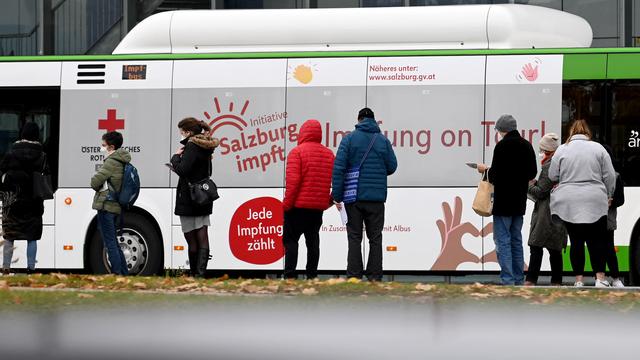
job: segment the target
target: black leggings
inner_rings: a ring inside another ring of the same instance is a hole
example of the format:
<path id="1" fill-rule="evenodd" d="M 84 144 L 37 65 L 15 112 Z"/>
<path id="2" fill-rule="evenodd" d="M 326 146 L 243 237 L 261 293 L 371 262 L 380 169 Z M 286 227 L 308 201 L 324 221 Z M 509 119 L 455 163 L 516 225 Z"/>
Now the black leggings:
<path id="1" fill-rule="evenodd" d="M 585 242 L 588 248 L 592 267 L 594 272 L 599 273 L 604 273 L 605 269 L 606 243 L 605 239 L 607 228 L 607 217 L 604 216 L 594 223 L 586 224 L 576 224 L 567 222 L 565 223 L 570 239 L 571 244 L 570 253 L 570 258 L 573 271 L 576 276 L 584 275 L 585 257 Z"/>
<path id="2" fill-rule="evenodd" d="M 614 238 L 614 230 L 607 230 L 605 239 L 606 241 L 605 245 L 606 247 L 605 253 L 606 255 L 606 264 L 609 269 L 609 275 L 614 279 L 620 277 L 619 270 L 618 261 L 615 249 Z"/>
<path id="3" fill-rule="evenodd" d="M 183 234 L 187 242 L 188 246 L 188 251 L 192 257 L 196 255 L 199 249 L 209 249 L 209 241 L 208 236 L 207 225 L 200 228 Z"/>
<path id="4" fill-rule="evenodd" d="M 530 246 L 530 258 L 526 281 L 536 284 L 539 276 L 543 255 L 543 247 L 534 246 Z M 551 285 L 562 285 L 563 261 L 561 250 L 555 250 L 547 249 L 550 255 L 551 277 Z"/>

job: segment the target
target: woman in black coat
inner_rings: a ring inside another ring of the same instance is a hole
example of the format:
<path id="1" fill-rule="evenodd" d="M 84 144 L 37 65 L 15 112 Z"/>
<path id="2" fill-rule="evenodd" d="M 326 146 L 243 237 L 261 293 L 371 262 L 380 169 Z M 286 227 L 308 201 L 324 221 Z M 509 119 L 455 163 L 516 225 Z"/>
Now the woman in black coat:
<path id="1" fill-rule="evenodd" d="M 211 157 L 215 148 L 219 145 L 218 139 L 213 138 L 208 135 L 210 128 L 207 123 L 193 118 L 186 118 L 179 122 L 178 127 L 183 138 L 180 144 L 184 145 L 171 159 L 171 164 L 175 173 L 179 176 L 176 199 L 175 214 L 180 216 L 182 230 L 188 245 L 189 263 L 192 276 L 204 277 L 210 257 L 209 251 L 208 228 L 212 211 L 212 203 L 197 205 L 191 199 L 189 185 L 210 177 L 212 172 Z"/>
<path id="2" fill-rule="evenodd" d="M 43 223 L 42 216 L 44 212 L 43 199 L 33 198 L 33 173 L 37 171 L 44 171 L 48 173 L 48 167 L 46 163 L 46 157 L 40 139 L 40 132 L 37 124 L 29 122 L 24 125 L 21 134 L 21 139 L 15 143 L 0 163 L 0 170 L 3 191 L 10 194 L 15 200 L 3 205 L 2 222 L 3 237 L 5 241 L 3 248 L 3 273 L 9 273 L 11 265 L 15 240 L 27 240 L 27 272 L 32 273 L 35 268 L 37 248 L 37 241 L 42 237 Z M 5 202 L 9 199 L 5 197 Z"/>

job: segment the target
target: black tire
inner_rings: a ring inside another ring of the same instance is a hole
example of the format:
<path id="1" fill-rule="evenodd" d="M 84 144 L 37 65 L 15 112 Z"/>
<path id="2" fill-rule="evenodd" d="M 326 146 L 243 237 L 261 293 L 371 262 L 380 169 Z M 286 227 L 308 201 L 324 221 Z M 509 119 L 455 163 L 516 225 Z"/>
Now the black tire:
<path id="1" fill-rule="evenodd" d="M 163 268 L 163 260 L 164 252 L 161 237 L 148 218 L 136 213 L 126 213 L 124 218 L 123 235 L 118 237 L 118 242 L 123 250 L 129 269 L 130 275 L 141 275 L 146 276 L 160 274 Z M 105 251 L 100 233 L 97 227 L 94 232 L 90 237 L 90 242 L 88 250 L 88 268 L 90 272 L 97 274 L 108 274 L 110 271 Z"/>

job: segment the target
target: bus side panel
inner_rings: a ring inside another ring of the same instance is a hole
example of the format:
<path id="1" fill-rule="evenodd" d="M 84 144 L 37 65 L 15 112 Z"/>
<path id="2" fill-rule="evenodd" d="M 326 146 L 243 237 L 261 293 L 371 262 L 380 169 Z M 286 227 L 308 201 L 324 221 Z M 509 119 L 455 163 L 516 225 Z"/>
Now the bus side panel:
<path id="1" fill-rule="evenodd" d="M 81 267 L 83 246 L 74 246 L 74 256 L 65 251 L 63 243 L 72 241 L 76 244 L 83 244 L 90 220 L 95 213 L 91 208 L 94 191 L 89 187 L 91 178 L 101 166 L 106 156 L 100 152 L 101 136 L 107 131 L 120 131 L 124 138 L 123 148 L 131 154 L 131 162 L 139 171 L 143 191 L 140 201 L 144 204 L 146 197 L 146 189 L 169 188 L 170 172 L 164 165 L 171 155 L 170 144 L 171 85 L 173 61 L 112 61 L 108 62 L 69 62 L 63 64 L 61 103 L 59 186 L 56 208 L 57 214 L 56 234 L 59 240 L 56 244 L 56 254 L 64 254 L 57 267 Z M 153 200 L 149 207 L 164 236 L 169 235 L 171 204 L 168 193 L 160 196 L 149 195 Z M 72 206 L 67 205 L 64 200 L 68 197 L 72 197 Z M 165 237 L 165 252 L 169 245 L 169 238 Z"/>
<path id="2" fill-rule="evenodd" d="M 366 106 L 366 86 L 367 58 L 346 58 L 308 59 L 289 59 L 287 71 L 287 128 L 297 133 L 306 120 L 314 119 L 321 123 L 322 138 L 321 142 L 335 153 L 344 135 L 353 130 L 357 120 L 357 111 Z M 325 212 L 320 233 L 320 251 L 319 270 L 345 271 L 346 267 L 347 246 L 346 231 L 336 208 L 332 207 Z M 300 240 L 297 268 L 302 271 L 306 268 L 307 251 L 303 235 Z M 286 143 L 287 154 L 299 143 L 297 137 L 288 137 Z"/>
<path id="3" fill-rule="evenodd" d="M 482 254 L 481 219 L 471 208 L 479 175 L 464 163 L 481 163 L 484 110 L 484 88 L 485 56 L 456 56 L 452 57 L 432 57 L 370 58 L 367 70 L 367 105 L 373 109 L 382 131 L 393 145 L 398 161 L 398 170 L 388 178 L 390 187 L 386 207 L 383 237 L 383 261 L 385 270 L 433 271 L 480 270 Z M 365 259 L 369 251 L 369 244 L 364 241 Z"/>
<path id="4" fill-rule="evenodd" d="M 495 145 L 499 138 L 499 134 L 494 130 L 496 120 L 503 114 L 511 114 L 517 121 L 519 130 L 524 138 L 532 143 L 535 153 L 539 152 L 538 144 L 543 135 L 551 132 L 561 135 L 562 99 L 562 82 L 563 60 L 562 55 L 515 55 L 511 56 L 487 56 L 486 98 L 486 119 L 483 138 L 485 147 L 484 158 L 485 163 L 490 165 Z M 485 247 L 483 251 L 486 255 L 484 266 L 484 270 L 499 270 L 495 255 L 495 246 L 492 233 L 487 233 L 484 240 Z M 534 205 L 533 201 L 528 201 L 522 232 L 525 252 L 525 263 L 528 263 L 529 251 L 527 244 L 531 214 Z M 548 270 L 548 261 L 544 261 L 542 270 Z M 491 222 L 492 218 L 485 218 L 485 226 Z"/>
<path id="5" fill-rule="evenodd" d="M 215 202 L 209 230 L 213 261 L 209 262 L 209 269 L 282 269 L 284 252 L 282 242 L 282 203 L 286 151 L 285 140 L 296 134 L 286 126 L 287 114 L 285 108 L 287 59 L 266 60 L 196 60 L 175 62 L 172 120 L 172 149 L 181 147 L 177 123 L 185 117 L 195 117 L 207 121 L 212 128 L 213 136 L 220 139 L 221 144 L 213 154 L 213 178 L 219 187 L 220 199 Z M 187 268 L 187 248 L 181 231 L 179 217 L 173 216 L 173 268 Z M 178 178 L 174 173 L 171 180 L 172 187 L 177 186 Z"/>

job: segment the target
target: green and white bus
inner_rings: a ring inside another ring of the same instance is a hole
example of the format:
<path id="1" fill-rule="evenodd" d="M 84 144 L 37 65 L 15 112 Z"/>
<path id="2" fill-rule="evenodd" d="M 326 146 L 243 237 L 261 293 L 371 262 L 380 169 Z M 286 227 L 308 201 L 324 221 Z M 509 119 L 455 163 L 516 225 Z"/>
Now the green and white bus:
<path id="1" fill-rule="evenodd" d="M 286 154 L 296 143 L 299 126 L 308 119 L 318 119 L 323 127 L 323 142 L 335 151 L 342 137 L 353 129 L 358 109 L 371 106 L 383 131 L 395 147 L 399 163 L 397 174 L 391 175 L 383 242 L 385 271 L 392 273 L 484 272 L 497 270 L 490 218 L 481 218 L 470 210 L 479 176 L 464 163 L 490 161 L 497 137 L 492 125 L 502 113 L 514 115 L 524 136 L 536 146 L 542 134 L 550 132 L 562 133 L 573 119 L 587 119 L 598 141 L 611 145 L 626 183 L 626 204 L 619 209 L 616 241 L 621 268 L 637 277 L 640 264 L 640 163 L 640 51 L 633 49 L 591 49 L 591 27 L 580 17 L 549 9 L 522 5 L 482 5 L 408 8 L 214 11 L 167 12 L 152 16 L 134 28 L 110 56 L 0 57 L 0 155 L 5 153 L 26 121 L 38 122 L 54 173 L 55 199 L 46 202 L 45 227 L 37 258 L 39 268 L 108 271 L 108 263 L 97 230 L 89 179 L 103 161 L 99 140 L 104 131 L 120 130 L 141 177 L 143 187 L 135 209 L 126 216 L 124 234 L 119 240 L 132 273 L 154 274 L 166 269 L 188 268 L 186 245 L 173 209 L 177 179 L 164 165 L 179 145 L 178 121 L 190 115 L 208 121 L 221 144 L 214 156 L 214 177 L 222 197 L 215 203 L 210 235 L 213 258 L 208 269 L 277 271 L 283 268 L 282 207 Z M 345 270 L 347 249 L 345 229 L 335 208 L 326 211 L 321 232 L 320 270 L 337 273 Z M 365 259 L 369 245 L 363 241 Z M 16 267 L 26 265 L 23 257 Z"/>

